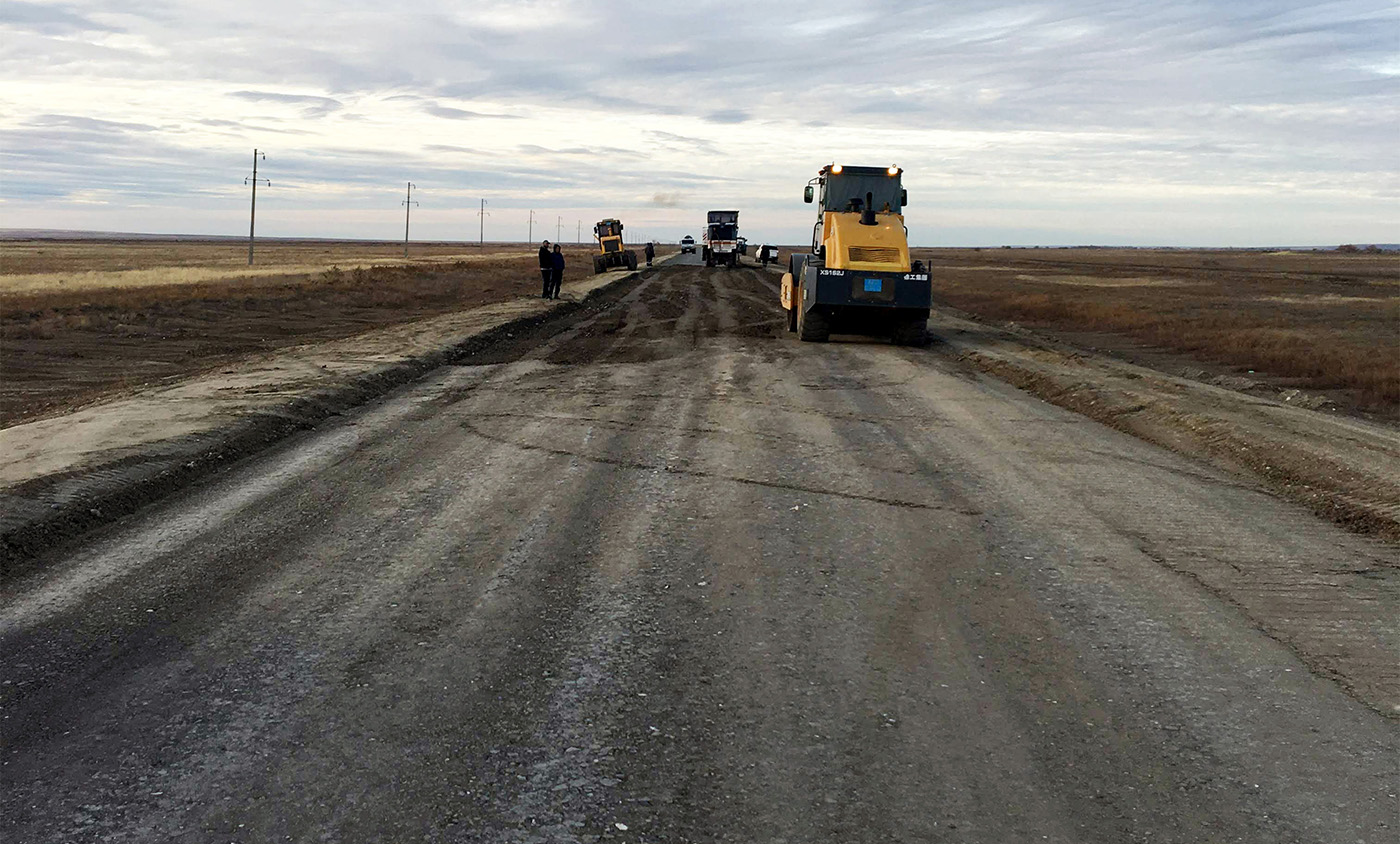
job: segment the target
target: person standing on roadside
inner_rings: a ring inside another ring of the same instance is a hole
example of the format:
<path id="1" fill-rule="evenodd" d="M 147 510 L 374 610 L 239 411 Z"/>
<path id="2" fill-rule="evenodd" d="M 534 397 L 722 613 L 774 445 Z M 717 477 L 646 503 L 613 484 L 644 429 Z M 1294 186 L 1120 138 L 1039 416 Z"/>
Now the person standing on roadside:
<path id="1" fill-rule="evenodd" d="M 542 298 L 550 298 L 554 270 L 553 259 L 550 249 L 550 242 L 546 239 L 542 243 L 538 253 L 539 265 L 542 277 Z"/>
<path id="2" fill-rule="evenodd" d="M 645 257 L 647 266 L 651 268 L 655 252 L 654 242 L 648 241 L 645 245 Z"/>
<path id="3" fill-rule="evenodd" d="M 551 274 L 550 293 L 547 298 L 558 299 L 560 292 L 565 266 L 565 260 L 559 244 L 554 244 L 551 262 L 552 270 Z"/>

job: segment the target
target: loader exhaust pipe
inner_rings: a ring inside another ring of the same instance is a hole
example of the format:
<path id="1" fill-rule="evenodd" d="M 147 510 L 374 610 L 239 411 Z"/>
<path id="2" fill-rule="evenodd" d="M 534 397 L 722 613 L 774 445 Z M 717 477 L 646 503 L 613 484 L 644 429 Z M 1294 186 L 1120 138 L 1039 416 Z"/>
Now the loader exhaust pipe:
<path id="1" fill-rule="evenodd" d="M 862 215 L 859 221 L 860 225 L 872 226 L 876 225 L 874 205 L 872 192 L 867 192 L 863 208 Z"/>

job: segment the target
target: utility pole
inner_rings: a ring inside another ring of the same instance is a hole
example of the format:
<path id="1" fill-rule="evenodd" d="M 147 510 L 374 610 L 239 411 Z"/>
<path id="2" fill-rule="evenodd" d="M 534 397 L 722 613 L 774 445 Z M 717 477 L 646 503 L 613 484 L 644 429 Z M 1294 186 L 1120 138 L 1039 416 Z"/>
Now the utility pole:
<path id="1" fill-rule="evenodd" d="M 562 216 L 557 216 L 556 237 L 556 243 L 560 242 L 562 238 Z"/>
<path id="2" fill-rule="evenodd" d="M 576 245 L 581 245 L 581 220 L 578 220 L 577 226 L 576 237 Z"/>
<path id="3" fill-rule="evenodd" d="M 258 162 L 260 157 L 265 160 L 265 154 L 260 153 L 256 148 L 253 152 L 253 168 L 251 177 L 245 177 L 245 185 L 251 184 L 250 229 L 248 248 L 248 265 L 254 265 L 254 243 L 256 200 L 256 190 L 260 180 L 270 188 L 270 181 L 258 178 L 257 173 Z"/>
<path id="4" fill-rule="evenodd" d="M 407 182 L 407 197 L 403 204 L 405 207 L 405 228 L 404 251 L 404 258 L 408 259 L 409 241 L 409 221 L 411 206 L 419 204 L 412 199 L 412 191 L 415 186 L 411 182 Z"/>
<path id="5" fill-rule="evenodd" d="M 488 202 L 483 198 L 481 200 L 481 204 L 479 214 L 480 221 L 479 238 L 479 247 L 484 247 L 484 220 L 485 216 L 489 216 L 489 212 L 485 212 L 485 206 Z"/>
<path id="6" fill-rule="evenodd" d="M 527 239 L 527 243 L 533 244 L 533 234 L 534 210 L 529 210 L 529 234 Z"/>

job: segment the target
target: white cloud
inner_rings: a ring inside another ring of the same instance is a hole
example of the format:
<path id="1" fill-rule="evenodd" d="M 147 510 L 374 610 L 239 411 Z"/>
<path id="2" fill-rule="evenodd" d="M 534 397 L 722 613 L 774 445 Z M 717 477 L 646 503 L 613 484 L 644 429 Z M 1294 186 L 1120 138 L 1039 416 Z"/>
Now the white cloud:
<path id="1" fill-rule="evenodd" d="M 800 189 L 819 165 L 835 159 L 904 165 L 913 198 L 908 224 L 919 241 L 998 243 L 1039 236 L 1076 241 L 1198 242 L 1212 231 L 1253 243 L 1306 243 L 1340 219 L 1357 228 L 1345 240 L 1391 240 L 1400 225 L 1395 33 L 1400 11 L 1392 2 L 1263 0 L 1156 2 L 872 2 L 853 13 L 848 3 L 811 0 L 796 21 L 788 3 L 707 1 L 678 6 L 634 2 L 422 2 L 405 11 L 361 1 L 141 4 L 77 0 L 69 3 L 12 2 L 0 8 L 0 63 L 1 226 L 64 226 L 77 215 L 103 229 L 236 229 L 242 217 L 241 173 L 253 146 L 267 149 L 275 186 L 259 216 L 268 234 L 391 236 L 400 182 L 411 179 L 423 189 L 422 236 L 455 237 L 483 196 L 496 212 L 487 226 L 506 238 L 532 207 L 544 216 L 622 215 L 654 236 L 679 236 L 709 207 L 739 207 L 764 240 L 801 240 L 811 225 Z M 1030 225 L 1039 213 L 1057 225 Z"/>

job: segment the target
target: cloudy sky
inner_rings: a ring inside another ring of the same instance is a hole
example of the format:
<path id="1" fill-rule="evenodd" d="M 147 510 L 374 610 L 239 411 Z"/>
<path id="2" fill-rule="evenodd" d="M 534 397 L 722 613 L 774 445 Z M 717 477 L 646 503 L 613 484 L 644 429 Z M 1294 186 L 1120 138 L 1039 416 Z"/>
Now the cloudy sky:
<path id="1" fill-rule="evenodd" d="M 698 231 L 708 208 L 741 208 L 741 226 L 752 239 L 803 242 L 815 217 L 800 191 L 821 164 L 833 161 L 905 167 L 912 240 L 926 245 L 1067 244 L 1260 245 L 1400 241 L 1400 5 L 1392 0 L 1218 0 L 866 2 L 654 2 L 567 0 L 375 2 L 306 0 L 5 2 L 0 2 L 0 227 L 223 234 L 246 233 L 252 149 L 267 150 L 260 171 L 273 185 L 258 193 L 260 235 L 402 238 L 404 182 L 417 185 L 414 238 L 476 239 L 480 199 L 487 200 L 486 239 L 524 240 L 533 208 L 536 238 L 607 216 L 622 216 L 632 234 L 671 239 Z"/>

